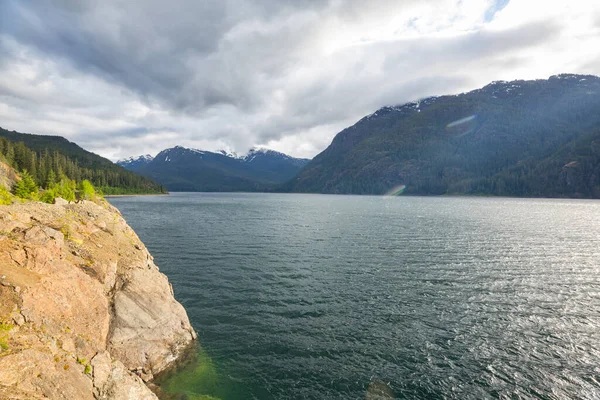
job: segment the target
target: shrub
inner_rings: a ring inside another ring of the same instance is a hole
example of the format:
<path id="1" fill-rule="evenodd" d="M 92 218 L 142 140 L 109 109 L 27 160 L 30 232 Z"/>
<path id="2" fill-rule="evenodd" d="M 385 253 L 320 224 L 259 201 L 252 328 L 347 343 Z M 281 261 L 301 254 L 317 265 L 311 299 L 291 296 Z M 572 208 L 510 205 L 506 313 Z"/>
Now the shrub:
<path id="1" fill-rule="evenodd" d="M 55 188 L 50 188 L 43 191 L 40 196 L 40 200 L 45 203 L 53 204 L 55 199 L 57 196 Z"/>
<path id="2" fill-rule="evenodd" d="M 54 203 L 55 198 L 60 197 L 68 201 L 75 201 L 75 191 L 76 185 L 75 181 L 69 179 L 63 176 L 59 182 L 54 184 L 50 187 L 41 193 L 40 200 L 50 204 Z"/>
<path id="3" fill-rule="evenodd" d="M 13 329 L 13 325 L 9 323 L 1 322 L 0 325 L 0 348 L 3 350 L 7 350 L 9 347 L 7 341 L 8 332 Z"/>
<path id="4" fill-rule="evenodd" d="M 0 205 L 8 205 L 12 204 L 12 199 L 10 194 L 7 189 L 0 185 Z"/>

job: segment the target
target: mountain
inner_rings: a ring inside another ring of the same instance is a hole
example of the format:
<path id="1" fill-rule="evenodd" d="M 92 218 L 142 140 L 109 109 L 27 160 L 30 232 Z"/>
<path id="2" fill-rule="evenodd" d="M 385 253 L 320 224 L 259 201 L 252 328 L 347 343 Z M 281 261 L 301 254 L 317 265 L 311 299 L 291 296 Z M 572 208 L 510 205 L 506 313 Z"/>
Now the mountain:
<path id="1" fill-rule="evenodd" d="M 545 80 L 494 82 L 480 89 L 461 94 L 427 98 L 419 101 L 391 107 L 384 107 L 337 134 L 328 148 L 317 156 L 293 179 L 278 188 L 282 191 L 332 193 L 376 194 L 397 193 L 428 195 L 453 194 L 483 194 L 509 196 L 600 198 L 600 77 L 584 75 L 560 74 Z"/>
<path id="2" fill-rule="evenodd" d="M 169 190 L 176 191 L 258 191 L 265 190 L 275 184 L 279 184 L 292 178 L 310 160 L 294 158 L 272 150 L 256 148 L 250 150 L 246 157 L 224 151 L 211 152 L 177 146 L 162 151 L 154 158 L 146 156 L 134 157 L 117 162 L 123 167 L 159 182 Z"/>
<path id="3" fill-rule="evenodd" d="M 115 164 L 107 159 L 88 151 L 60 136 L 36 135 L 10 131 L 0 128 L 0 136 L 1 141 L 0 152 L 9 164 L 19 170 L 26 169 L 33 175 L 37 183 L 42 186 L 47 182 L 50 171 L 57 177 L 62 173 L 71 179 L 78 180 L 87 179 L 106 194 L 135 193 L 165 193 L 165 188 L 147 178 L 138 175 Z"/>
<path id="4" fill-rule="evenodd" d="M 136 157 L 131 157 L 119 160 L 115 163 L 126 169 L 133 171 L 142 167 L 146 165 L 154 159 L 151 155 L 147 154 Z"/>
<path id="5" fill-rule="evenodd" d="M 305 166 L 310 160 L 306 159 L 295 158 L 279 152 L 267 149 L 253 148 L 248 153 L 242 160 L 247 167 L 252 170 L 260 171 L 260 174 L 270 177 L 269 181 L 273 183 L 278 183 L 283 182 L 295 176 L 301 168 Z"/>

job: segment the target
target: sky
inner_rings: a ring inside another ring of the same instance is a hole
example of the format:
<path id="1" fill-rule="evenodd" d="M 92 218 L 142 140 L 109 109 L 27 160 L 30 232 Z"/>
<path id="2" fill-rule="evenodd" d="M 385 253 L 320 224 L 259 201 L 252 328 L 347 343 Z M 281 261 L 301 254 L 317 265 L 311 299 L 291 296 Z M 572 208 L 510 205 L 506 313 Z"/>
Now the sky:
<path id="1" fill-rule="evenodd" d="M 312 157 L 325 149 L 338 132 L 383 106 L 400 104 L 433 95 L 453 94 L 475 89 L 495 80 L 538 79 L 561 73 L 600 74 L 600 1 L 594 0 L 187 0 L 0 0 L 0 126 L 15 131 L 63 136 L 89 150 L 113 160 L 134 155 L 153 154 L 176 145 L 209 150 L 223 149 L 243 153 L 253 146 L 264 146 L 298 157 Z"/>

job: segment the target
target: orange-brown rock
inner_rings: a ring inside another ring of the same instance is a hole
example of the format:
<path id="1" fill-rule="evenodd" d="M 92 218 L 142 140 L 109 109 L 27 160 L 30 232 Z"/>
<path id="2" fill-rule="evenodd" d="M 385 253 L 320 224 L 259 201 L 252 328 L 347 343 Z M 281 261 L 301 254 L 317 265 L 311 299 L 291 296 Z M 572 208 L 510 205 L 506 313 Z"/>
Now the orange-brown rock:
<path id="1" fill-rule="evenodd" d="M 196 337 L 183 307 L 174 299 L 171 287 L 165 275 L 160 272 L 143 244 L 114 207 L 105 202 L 99 204 L 85 201 L 77 204 L 60 204 L 26 203 L 0 207 L 0 398 L 27 399 L 148 399 L 156 398 L 140 377 L 148 380 L 171 365 Z"/>

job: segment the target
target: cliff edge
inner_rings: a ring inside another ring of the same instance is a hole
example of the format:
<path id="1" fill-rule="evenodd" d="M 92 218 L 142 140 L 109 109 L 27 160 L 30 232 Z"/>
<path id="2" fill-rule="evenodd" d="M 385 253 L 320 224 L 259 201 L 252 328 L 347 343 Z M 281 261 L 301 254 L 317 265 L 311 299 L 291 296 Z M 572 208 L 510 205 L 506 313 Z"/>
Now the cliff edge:
<path id="1" fill-rule="evenodd" d="M 71 205 L 63 201 L 53 205 L 34 202 L 0 206 L 0 399 L 157 399 L 144 382 L 152 381 L 153 376 L 171 366 L 197 337 L 183 308 L 174 298 L 172 288 L 164 274 L 160 273 L 151 256 L 135 233 L 127 224 L 118 210 L 105 202 L 98 204 L 88 201 Z"/>

